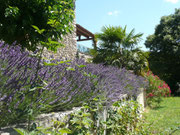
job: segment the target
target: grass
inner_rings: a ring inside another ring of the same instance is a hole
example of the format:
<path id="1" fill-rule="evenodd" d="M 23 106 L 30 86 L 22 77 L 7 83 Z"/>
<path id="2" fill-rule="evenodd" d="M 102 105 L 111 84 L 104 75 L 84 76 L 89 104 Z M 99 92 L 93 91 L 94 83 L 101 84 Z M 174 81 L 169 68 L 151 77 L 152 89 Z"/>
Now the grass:
<path id="1" fill-rule="evenodd" d="M 180 101 L 180 97 L 170 97 L 168 98 L 164 98 L 162 102 L 161 102 L 159 107 L 151 109 L 149 108 L 146 109 L 145 118 L 146 116 L 146 121 L 151 124 L 151 130 L 152 130 L 154 134 L 165 135 L 180 135 Z M 176 128 L 178 128 L 179 126 L 179 129 Z M 174 133 L 172 132 L 175 131 Z M 175 130 L 176 129 L 178 130 Z"/>

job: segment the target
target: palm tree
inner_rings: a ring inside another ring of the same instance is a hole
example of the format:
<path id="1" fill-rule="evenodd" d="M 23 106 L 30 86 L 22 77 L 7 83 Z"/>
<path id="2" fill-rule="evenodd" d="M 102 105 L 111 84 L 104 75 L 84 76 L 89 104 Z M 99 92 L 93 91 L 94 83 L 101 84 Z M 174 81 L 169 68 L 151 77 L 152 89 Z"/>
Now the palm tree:
<path id="1" fill-rule="evenodd" d="M 135 30 L 133 29 L 129 32 L 131 33 L 127 33 L 127 28 L 126 26 L 123 28 L 119 26 L 117 27 L 110 26 L 108 27 L 103 27 L 102 29 L 102 33 L 99 33 L 95 35 L 96 38 L 99 44 L 98 43 L 99 47 L 98 46 L 97 50 L 90 51 L 94 53 L 93 54 L 94 58 L 93 57 L 93 62 L 98 63 L 103 63 L 106 65 L 113 65 L 117 66 L 121 68 L 126 67 L 127 69 L 134 70 L 138 70 L 138 72 L 141 72 L 142 68 L 140 68 L 145 66 L 143 65 L 148 65 L 147 63 L 147 59 L 144 58 L 146 57 L 142 57 L 142 54 L 139 49 L 134 49 L 135 47 L 141 39 L 141 38 L 143 34 L 141 33 L 135 34 Z M 137 56 L 138 56 L 138 58 L 134 57 Z"/>
<path id="2" fill-rule="evenodd" d="M 96 34 L 96 38 L 100 41 L 99 47 L 102 48 L 111 48 L 115 49 L 120 48 L 130 49 L 134 48 L 135 45 L 137 45 L 141 38 L 143 34 L 142 33 L 134 34 L 135 33 L 135 29 L 133 29 L 129 32 L 131 33 L 127 33 L 127 28 L 126 26 L 123 28 L 119 26 L 117 27 L 111 26 L 107 27 L 105 25 L 102 29 L 102 33 L 100 33 Z"/>
<path id="3" fill-rule="evenodd" d="M 131 49 L 131 50 L 137 45 L 140 40 L 142 35 L 141 33 L 137 34 L 134 34 L 135 30 L 134 29 L 129 33 L 128 34 L 126 30 L 127 28 L 126 26 L 123 28 L 119 26 L 117 27 L 111 26 L 107 27 L 105 25 L 102 29 L 102 33 L 99 33 L 95 35 L 96 38 L 99 44 L 98 43 L 99 47 L 98 46 L 97 50 L 93 51 L 94 53 L 94 62 L 97 63 L 101 62 L 107 64 L 112 64 L 112 62 L 123 55 L 123 51 L 124 53 L 127 52 L 123 50 L 126 50 Z"/>

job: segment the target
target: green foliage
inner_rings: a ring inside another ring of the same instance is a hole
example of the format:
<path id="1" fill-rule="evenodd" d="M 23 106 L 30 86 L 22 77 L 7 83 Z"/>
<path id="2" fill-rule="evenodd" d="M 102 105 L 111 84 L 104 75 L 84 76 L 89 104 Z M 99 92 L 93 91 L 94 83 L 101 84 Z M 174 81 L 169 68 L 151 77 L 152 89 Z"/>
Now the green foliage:
<path id="1" fill-rule="evenodd" d="M 20 135 L 41 135 L 43 134 L 38 131 L 34 130 L 35 131 L 30 131 L 23 129 L 16 129 L 15 127 L 16 132 Z"/>
<path id="2" fill-rule="evenodd" d="M 0 3 L 0 39 L 3 40 L 8 43 L 11 44 L 15 41 L 23 47 L 33 51 L 37 49 L 37 46 L 41 44 L 43 46 L 51 50 L 56 51 L 57 47 L 61 46 L 63 45 L 57 42 L 58 40 L 62 41 L 63 40 L 63 36 L 70 32 L 73 28 L 74 27 L 70 24 L 73 22 L 74 14 L 74 1 L 72 0 L 32 0 L 28 1 L 28 0 L 24 1 L 20 0 L 1 0 Z"/>
<path id="3" fill-rule="evenodd" d="M 109 117 L 107 119 L 107 134 L 110 135 L 120 134 L 124 135 L 128 134 L 131 135 L 135 134 L 139 134 L 146 135 L 144 134 L 149 134 L 151 133 L 147 130 L 143 120 L 140 113 L 141 109 L 139 105 L 136 101 L 131 100 L 129 101 L 117 102 L 113 104 L 113 109 L 108 110 Z"/>
<path id="4" fill-rule="evenodd" d="M 5 17 L 12 16 L 10 17 L 14 17 L 18 16 L 19 12 L 19 9 L 17 7 L 13 7 L 9 6 L 9 7 L 5 9 L 5 14 L 4 12 Z"/>
<path id="5" fill-rule="evenodd" d="M 179 62 L 180 56 L 180 41 L 179 43 L 180 37 L 180 26 L 179 28 L 180 22 L 180 9 L 176 9 L 174 14 L 162 17 L 160 23 L 156 26 L 155 31 L 153 35 L 148 36 L 145 43 L 146 47 L 150 49 L 150 54 L 149 59 L 150 65 L 150 69 L 161 78 L 167 82 L 171 87 L 173 91 L 174 94 L 178 88 L 177 83 L 180 82 L 180 60 Z"/>
<path id="6" fill-rule="evenodd" d="M 53 125 L 54 126 L 46 128 L 38 127 L 37 129 L 38 131 L 36 132 L 40 132 L 44 134 L 59 135 L 70 134 L 73 132 L 71 130 L 66 127 L 65 128 L 66 124 L 65 122 L 55 121 L 54 120 Z"/>
<path id="7" fill-rule="evenodd" d="M 75 135 L 93 135 L 91 134 L 98 135 L 106 134 L 109 135 L 128 135 L 126 134 L 133 135 L 139 134 L 143 135 L 152 134 L 148 130 L 148 125 L 147 127 L 145 123 L 139 112 L 140 110 L 140 106 L 134 101 L 119 101 L 114 103 L 112 107 L 105 107 L 106 100 L 103 98 L 96 98 L 92 101 L 84 104 L 80 110 L 74 113 L 73 112 L 70 116 L 63 118 L 65 119 L 61 122 L 59 121 L 55 121 L 52 127 L 44 128 L 38 128 L 39 132 L 46 134 L 48 133 L 54 135 L 62 135 L 65 133 Z"/>
<path id="8" fill-rule="evenodd" d="M 137 110 L 139 108 L 136 102 L 132 101 L 128 101 L 118 102 L 114 103 L 114 107 L 117 111 L 113 113 L 107 113 L 110 115 L 111 119 L 107 119 L 108 123 L 102 121 L 103 124 L 110 124 L 107 126 L 107 130 L 115 130 L 110 133 L 108 132 L 105 134 L 110 135 L 154 135 L 152 134 L 161 135 L 179 135 L 180 131 L 179 122 L 180 117 L 178 109 L 179 105 L 180 98 L 176 97 L 171 97 L 169 98 L 164 98 L 162 103 L 161 101 L 161 107 L 155 109 L 151 109 L 146 113 L 142 116 L 145 116 L 145 120 L 143 120 L 143 117 L 139 117 Z M 61 135 L 64 133 L 75 135 L 70 129 L 66 127 L 68 122 L 69 124 L 70 122 L 67 117 L 62 121 L 64 122 L 56 121 L 54 122 L 54 126 L 46 128 L 40 127 L 39 127 L 35 130 L 30 132 L 22 129 L 15 130 L 21 135 L 41 135 L 46 134 L 57 135 Z M 96 104 L 93 105 L 91 101 L 91 105 L 87 105 L 87 104 L 83 106 L 83 109 L 76 113 L 79 116 L 71 114 L 71 118 L 72 116 L 76 116 L 71 119 L 79 118 L 84 119 L 90 116 L 89 114 L 87 115 L 82 115 L 84 114 L 84 109 L 89 109 L 89 110 L 93 108 L 97 108 Z M 136 128 L 133 132 L 129 132 L 124 130 L 121 130 L 120 134 L 118 130 L 122 129 L 127 129 L 131 130 L 131 128 L 128 128 L 124 126 L 128 124 L 126 123 L 132 123 L 132 125 L 137 124 Z M 71 129 L 78 129 L 79 131 L 79 126 L 81 122 L 81 127 L 87 125 L 85 121 L 84 125 L 82 121 L 73 121 L 74 125 Z M 104 131 L 100 125 L 100 128 L 93 128 L 95 132 L 95 130 L 100 131 L 93 134 L 97 135 L 103 135 Z M 78 135 L 88 135 L 87 133 L 89 132 L 87 129 L 93 129 L 88 126 L 84 127 L 84 131 L 88 131 L 88 132 L 86 133 L 79 133 Z M 102 104 L 97 102 L 100 100 L 98 99 L 93 100 L 97 103 L 99 107 L 98 110 L 101 110 L 102 106 Z M 93 109 L 91 113 L 92 115 L 94 111 L 94 116 L 96 116 L 97 109 Z M 98 122 L 97 121 L 97 117 L 94 117 L 95 121 L 92 122 L 94 123 Z M 125 120 L 120 123 L 118 121 Z M 91 122 L 87 122 L 88 124 L 91 123 L 93 125 Z M 120 125 L 119 129 L 118 125 Z M 116 128 L 117 130 L 118 131 L 115 131 Z M 90 132 L 93 133 L 91 130 Z M 121 117 L 123 116 L 124 118 Z M 83 130 L 82 128 L 80 129 Z"/>
<path id="9" fill-rule="evenodd" d="M 169 86 L 162 80 L 157 76 L 153 74 L 153 73 L 149 71 L 149 73 L 148 71 L 145 75 L 145 79 L 146 78 L 149 84 L 149 85 L 146 90 L 147 97 L 146 95 L 147 104 L 151 107 L 155 107 L 159 106 L 160 102 L 162 101 L 162 97 L 166 97 L 171 96 L 170 93 L 171 95 L 171 91 Z"/>
<path id="10" fill-rule="evenodd" d="M 113 60 L 112 65 L 117 66 L 121 68 L 125 68 L 124 67 L 129 70 L 133 70 L 135 74 L 144 76 L 144 72 L 150 71 L 149 70 L 149 63 L 146 56 L 145 56 L 144 52 L 137 48 L 138 49 L 134 49 L 130 51 L 128 50 L 124 50 L 122 51 L 122 55 L 119 55 L 119 57 L 117 59 Z"/>
<path id="11" fill-rule="evenodd" d="M 94 58 L 93 57 L 93 62 L 98 63 L 103 63 L 106 65 L 112 65 L 117 66 L 121 68 L 125 68 L 124 67 L 130 70 L 134 70 L 136 74 L 142 74 L 143 71 L 148 71 L 149 69 L 149 65 L 147 59 L 144 54 L 140 49 L 134 49 L 140 40 L 142 35 L 141 33 L 137 34 L 134 34 L 135 30 L 134 29 L 129 33 L 126 32 L 126 28 L 109 26 L 110 27 L 103 27 L 102 29 L 102 33 L 96 34 L 96 37 L 99 42 L 99 47 L 96 49 L 90 51 Z"/>
<path id="12" fill-rule="evenodd" d="M 72 61 L 71 60 L 68 60 L 64 61 L 58 61 L 55 63 L 48 62 L 50 63 L 45 62 L 43 64 L 46 66 L 56 66 L 60 64 L 64 64 L 64 63 L 68 65 L 70 64 L 68 63 Z M 42 58 L 45 59 L 46 61 L 46 58 Z M 78 64 L 77 66 L 79 66 Z"/>

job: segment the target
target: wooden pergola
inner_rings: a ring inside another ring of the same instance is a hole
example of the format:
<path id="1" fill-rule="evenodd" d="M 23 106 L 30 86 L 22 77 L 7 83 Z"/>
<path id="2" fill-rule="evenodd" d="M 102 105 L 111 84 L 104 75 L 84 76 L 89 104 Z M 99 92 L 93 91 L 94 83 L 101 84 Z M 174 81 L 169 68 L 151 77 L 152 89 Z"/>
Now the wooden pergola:
<path id="1" fill-rule="evenodd" d="M 76 24 L 76 34 L 78 38 L 77 41 L 79 42 L 80 41 L 84 41 L 93 40 L 94 46 L 96 49 L 96 42 L 94 34 L 89 31 L 80 25 L 78 24 Z M 83 35 L 84 38 L 82 38 Z"/>

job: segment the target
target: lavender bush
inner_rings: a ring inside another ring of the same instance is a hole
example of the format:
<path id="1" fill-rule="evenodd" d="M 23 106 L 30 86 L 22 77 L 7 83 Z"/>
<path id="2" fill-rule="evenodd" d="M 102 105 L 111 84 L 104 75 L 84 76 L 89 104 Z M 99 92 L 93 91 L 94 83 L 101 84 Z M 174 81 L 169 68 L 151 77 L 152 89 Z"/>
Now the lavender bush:
<path id="1" fill-rule="evenodd" d="M 20 47 L 15 45 L 10 47 L 2 42 L 0 42 L 0 127 L 4 126 L 17 122 L 26 120 L 28 115 L 29 116 L 32 114 L 38 114 L 42 112 L 58 111 L 81 105 L 86 99 L 86 101 L 100 94 L 104 94 L 107 98 L 110 103 L 116 101 L 121 98 L 123 94 L 133 95 L 137 94 L 140 87 L 144 87 L 145 83 L 143 78 L 136 76 L 124 69 L 120 69 L 113 67 L 106 67 L 100 64 L 88 64 L 81 60 L 67 61 L 64 62 L 59 60 L 48 60 L 42 59 L 39 66 L 38 63 L 38 58 L 33 56 L 28 52 L 22 51 Z"/>

